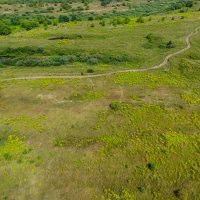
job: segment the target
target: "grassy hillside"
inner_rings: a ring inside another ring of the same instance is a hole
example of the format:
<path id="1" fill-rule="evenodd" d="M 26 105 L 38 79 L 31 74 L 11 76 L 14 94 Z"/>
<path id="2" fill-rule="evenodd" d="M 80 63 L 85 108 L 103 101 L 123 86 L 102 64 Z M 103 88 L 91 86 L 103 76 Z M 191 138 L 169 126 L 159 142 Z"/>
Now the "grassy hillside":
<path id="1" fill-rule="evenodd" d="M 171 60 L 170 65 L 164 70 L 141 73 L 120 73 L 110 77 L 84 79 L 64 80 L 59 79 L 1 82 L 1 115 L 0 119 L 1 131 L 1 144 L 0 148 L 1 166 L 1 197 L 9 199 L 131 199 L 185 199 L 199 199 L 199 132 L 200 128 L 199 103 L 200 96 L 199 71 L 199 35 L 194 38 L 192 43 L 194 47 L 186 53 Z"/>
<path id="2" fill-rule="evenodd" d="M 200 194 L 200 95 L 200 32 L 191 38 L 191 48 L 183 53 L 175 56 L 170 59 L 167 65 L 159 69 L 140 72 L 117 72 L 119 70 L 149 68 L 162 62 L 166 56 L 186 47 L 185 38 L 200 25 L 200 13 L 198 9 L 199 4 L 195 4 L 192 8 L 179 9 L 154 15 L 139 17 L 134 17 L 128 12 L 124 15 L 116 16 L 109 12 L 109 16 L 101 18 L 92 14 L 84 16 L 81 20 L 73 20 L 70 14 L 70 21 L 53 24 L 54 20 L 58 20 L 59 13 L 53 18 L 46 17 L 43 22 L 33 27 L 29 30 L 22 26 L 20 20 L 26 20 L 28 26 L 35 18 L 20 16 L 19 23 L 10 24 L 14 15 L 2 16 L 0 26 L 6 30 L 11 29 L 9 34 L 0 35 L 0 184 L 0 199 L 5 200 L 104 200 L 200 200 Z M 40 78 L 42 79 L 12 80 L 8 78 L 50 75 L 93 75 L 111 71 L 117 71 L 110 76 L 66 79 Z M 45 24 L 49 19 L 51 23 Z"/>
<path id="3" fill-rule="evenodd" d="M 137 23 L 138 18 L 132 18 L 128 24 L 114 24 L 114 19 L 104 21 L 105 27 L 100 24 L 102 21 L 96 20 L 76 23 L 72 22 L 59 25 L 55 27 L 50 27 L 45 30 L 42 28 L 37 28 L 30 31 L 22 31 L 0 38 L 1 45 L 0 49 L 1 65 L 5 67 L 15 66 L 10 68 L 18 73 L 23 69 L 29 73 L 29 67 L 35 67 L 30 70 L 37 72 L 44 71 L 50 74 L 54 71 L 64 73 L 77 73 L 75 74 L 87 73 L 87 69 L 91 69 L 96 73 L 108 71 L 115 71 L 120 69 L 147 68 L 157 64 L 163 60 L 165 56 L 182 48 L 185 46 L 185 37 L 199 25 L 199 12 L 193 12 L 191 13 L 185 13 L 162 16 L 155 16 L 143 18 L 144 23 Z M 167 48 L 167 44 L 171 40 L 175 46 L 172 48 Z M 118 18 L 122 21 L 126 18 Z"/>

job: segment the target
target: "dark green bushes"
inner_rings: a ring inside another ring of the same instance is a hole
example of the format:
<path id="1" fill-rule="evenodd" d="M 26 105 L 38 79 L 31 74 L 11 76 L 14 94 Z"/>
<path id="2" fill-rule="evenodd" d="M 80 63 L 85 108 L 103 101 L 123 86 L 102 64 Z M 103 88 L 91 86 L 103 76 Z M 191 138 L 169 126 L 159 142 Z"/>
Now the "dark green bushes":
<path id="1" fill-rule="evenodd" d="M 11 29 L 10 26 L 7 25 L 2 22 L 0 22 L 0 35 L 9 35 L 11 33 Z"/>
<path id="2" fill-rule="evenodd" d="M 9 47 L 0 53 L 2 55 L 10 56 L 11 54 L 12 56 L 19 55 L 28 55 L 39 54 L 43 54 L 44 52 L 44 48 L 40 47 L 36 48 L 38 47 L 25 46 L 24 47 L 20 47 L 14 48 Z"/>
<path id="3" fill-rule="evenodd" d="M 58 19 L 59 24 L 60 23 L 69 22 L 70 20 L 69 16 L 65 15 L 60 15 Z"/>
<path id="4" fill-rule="evenodd" d="M 189 0 L 180 0 L 175 2 L 171 5 L 170 9 L 173 10 L 182 9 L 180 8 L 189 7 L 187 8 L 193 7 L 193 1 Z"/>
<path id="5" fill-rule="evenodd" d="M 138 23 L 144 23 L 144 21 L 143 17 L 139 17 L 136 21 Z"/>
<path id="6" fill-rule="evenodd" d="M 24 20 L 20 22 L 21 27 L 27 30 L 30 30 L 39 26 L 39 23 L 37 21 L 31 20 Z"/>
<path id="7" fill-rule="evenodd" d="M 9 48 L 4 51 L 4 54 L 0 54 L 3 55 L 0 59 L 0 63 L 3 65 L 12 66 L 59 66 L 71 63 L 77 62 L 86 63 L 91 65 L 95 65 L 99 63 L 111 64 L 115 63 L 126 62 L 130 59 L 125 55 L 119 56 L 114 56 L 98 54 L 76 54 L 72 55 L 56 56 L 44 56 L 44 55 L 49 53 L 45 52 L 42 48 L 35 48 L 37 49 L 25 47 L 27 48 L 23 48 L 11 49 Z M 19 55 L 21 56 L 17 56 L 17 54 Z"/>
<path id="8" fill-rule="evenodd" d="M 153 163 L 148 163 L 147 166 L 149 170 L 154 171 L 156 169 L 156 165 Z"/>
<path id="9" fill-rule="evenodd" d="M 94 73 L 94 70 L 93 69 L 89 69 L 88 68 L 87 73 Z"/>
<path id="10" fill-rule="evenodd" d="M 124 17 L 126 18 L 116 18 L 112 19 L 111 23 L 114 27 L 115 26 L 122 24 L 123 25 L 124 24 L 128 24 L 130 22 L 130 18 L 128 17 Z"/>
<path id="11" fill-rule="evenodd" d="M 79 34 L 67 34 L 69 35 L 64 35 L 57 37 L 49 38 L 49 40 L 57 40 L 70 39 L 78 39 L 83 38 L 83 36 Z"/>
<path id="12" fill-rule="evenodd" d="M 168 43 L 167 41 L 166 48 L 175 48 L 175 44 L 171 41 L 169 41 Z"/>
<path id="13" fill-rule="evenodd" d="M 121 103 L 119 102 L 112 102 L 109 106 L 111 110 L 117 111 L 118 110 L 122 107 Z"/>

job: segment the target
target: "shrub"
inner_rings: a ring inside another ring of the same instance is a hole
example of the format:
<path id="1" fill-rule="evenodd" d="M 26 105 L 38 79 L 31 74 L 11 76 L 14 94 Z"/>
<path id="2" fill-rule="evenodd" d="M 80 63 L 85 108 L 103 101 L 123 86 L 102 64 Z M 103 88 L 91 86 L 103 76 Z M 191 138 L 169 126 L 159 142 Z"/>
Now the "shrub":
<path id="1" fill-rule="evenodd" d="M 99 62 L 97 58 L 89 58 L 87 62 L 89 64 L 93 64 L 94 65 L 99 63 L 97 62 Z"/>
<path id="2" fill-rule="evenodd" d="M 58 19 L 59 23 L 69 22 L 70 18 L 69 20 L 69 16 L 65 15 L 60 15 Z"/>
<path id="3" fill-rule="evenodd" d="M 89 16 L 88 19 L 89 21 L 93 21 L 94 20 L 93 16 Z"/>
<path id="4" fill-rule="evenodd" d="M 143 187 L 138 187 L 138 190 L 143 193 L 145 190 L 145 188 Z"/>
<path id="5" fill-rule="evenodd" d="M 87 73 L 94 73 L 94 70 L 93 69 L 89 69 L 88 68 Z"/>
<path id="6" fill-rule="evenodd" d="M 105 21 L 103 21 L 105 20 L 101 21 L 98 23 L 102 26 L 105 26 Z"/>
<path id="7" fill-rule="evenodd" d="M 154 41 L 153 40 L 153 35 L 154 34 L 151 33 L 147 34 L 146 39 L 150 42 Z"/>
<path id="8" fill-rule="evenodd" d="M 156 165 L 153 163 L 148 163 L 147 168 L 148 166 L 148 170 L 149 168 L 152 172 L 153 171 L 156 169 Z"/>
<path id="9" fill-rule="evenodd" d="M 61 4 L 61 9 L 68 10 L 69 10 L 73 7 L 67 3 L 63 3 L 65 4 Z"/>
<path id="10" fill-rule="evenodd" d="M 33 20 L 22 20 L 20 24 L 22 28 L 25 28 L 26 30 L 30 30 L 34 28 L 39 26 L 38 22 L 37 22 Z"/>
<path id="11" fill-rule="evenodd" d="M 138 23 L 144 23 L 144 21 L 143 17 L 139 17 L 136 21 Z"/>
<path id="12" fill-rule="evenodd" d="M 193 1 L 186 1 L 186 7 L 193 7 Z"/>
<path id="13" fill-rule="evenodd" d="M 120 102 L 112 102 L 109 106 L 111 110 L 115 110 L 113 111 L 119 110 L 121 106 Z"/>
<path id="14" fill-rule="evenodd" d="M 9 26 L 5 24 L 0 22 L 0 35 L 9 35 L 11 32 L 11 28 Z"/>
<path id="15" fill-rule="evenodd" d="M 172 41 L 168 41 L 170 42 L 167 42 L 166 47 L 167 48 L 174 48 L 175 46 Z"/>
<path id="16" fill-rule="evenodd" d="M 180 189 L 175 190 L 173 191 L 174 195 L 178 198 L 180 198 Z"/>
<path id="17" fill-rule="evenodd" d="M 11 160 L 12 158 L 12 157 L 9 153 L 5 153 L 4 155 L 4 159 L 7 160 Z"/>
<path id="18" fill-rule="evenodd" d="M 113 1 L 111 0 L 100 0 L 101 2 L 101 6 L 105 6 L 111 3 Z"/>
<path id="19" fill-rule="evenodd" d="M 129 17 L 125 17 L 124 19 L 124 23 L 127 24 L 129 24 L 130 20 L 131 21 Z"/>

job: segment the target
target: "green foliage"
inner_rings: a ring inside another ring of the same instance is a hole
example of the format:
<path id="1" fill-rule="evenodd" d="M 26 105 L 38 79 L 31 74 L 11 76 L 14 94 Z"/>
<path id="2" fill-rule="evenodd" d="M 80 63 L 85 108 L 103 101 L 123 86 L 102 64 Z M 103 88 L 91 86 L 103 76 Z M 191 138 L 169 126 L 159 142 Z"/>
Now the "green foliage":
<path id="1" fill-rule="evenodd" d="M 2 157 L 6 160 L 12 160 L 10 159 L 14 158 L 25 150 L 27 149 L 27 148 L 23 140 L 23 137 L 22 140 L 18 137 L 15 135 L 9 135 L 7 139 L 3 145 L 0 145 L 0 159 L 2 159 Z"/>
<path id="2" fill-rule="evenodd" d="M 148 167 L 149 170 L 154 171 L 156 169 L 156 165 L 153 163 L 148 163 L 147 167 Z"/>
<path id="3" fill-rule="evenodd" d="M 168 41 L 170 42 L 167 42 L 166 47 L 167 48 L 175 48 L 175 46 L 172 41 Z"/>
<path id="4" fill-rule="evenodd" d="M 196 93 L 185 93 L 181 95 L 181 98 L 186 102 L 189 104 L 191 104 L 198 105 L 200 102 L 200 96 Z"/>
<path id="5" fill-rule="evenodd" d="M 21 27 L 27 30 L 30 30 L 39 26 L 38 22 L 33 20 L 24 20 L 20 22 Z"/>
<path id="6" fill-rule="evenodd" d="M 126 139 L 127 139 L 126 135 L 122 134 L 114 134 L 116 135 L 112 134 L 114 135 L 103 135 L 98 138 L 98 141 L 102 142 L 104 144 L 105 148 L 106 149 L 108 150 L 112 148 L 123 148 L 126 144 Z"/>
<path id="7" fill-rule="evenodd" d="M 105 26 L 106 24 L 104 20 L 103 20 L 98 23 L 102 26 Z"/>
<path id="8" fill-rule="evenodd" d="M 101 54 L 93 54 L 81 53 L 77 52 L 73 55 L 64 55 L 62 56 L 58 55 L 41 57 L 36 55 L 48 55 L 48 52 L 45 52 L 44 49 L 40 48 L 28 47 L 21 47 L 17 48 L 8 48 L 0 53 L 5 57 L 0 58 L 0 63 L 4 65 L 19 66 L 33 67 L 34 66 L 59 66 L 71 63 L 77 62 L 86 63 L 91 65 L 95 65 L 101 63 L 107 63 L 105 64 L 114 63 L 121 63 L 125 62 L 129 60 L 128 56 L 124 55 L 118 56 L 107 55 Z M 71 36 L 66 36 L 66 38 L 80 38 L 80 36 L 78 35 L 69 35 Z M 95 71 L 92 69 L 88 69 L 87 71 L 88 73 L 92 73 Z M 54 37 L 50 39 L 54 40 Z M 27 55 L 32 55 L 28 57 L 27 56 Z M 9 56 L 12 55 L 14 56 Z"/>
<path id="9" fill-rule="evenodd" d="M 105 189 L 104 192 L 105 194 L 104 199 L 107 200 L 135 200 L 135 196 L 133 192 L 132 194 L 128 189 L 123 189 L 118 193 L 117 193 L 110 189 Z"/>
<path id="10" fill-rule="evenodd" d="M 67 15 L 60 15 L 58 19 L 59 24 L 60 23 L 69 22 L 70 20 L 69 16 Z"/>
<path id="11" fill-rule="evenodd" d="M 143 17 L 139 17 L 136 21 L 138 23 L 144 23 L 144 21 Z"/>
<path id="12" fill-rule="evenodd" d="M 71 5 L 67 3 L 63 3 L 62 5 L 61 3 L 61 8 L 65 10 L 69 10 L 73 7 Z"/>
<path id="13" fill-rule="evenodd" d="M 142 185 L 142 187 L 138 187 L 138 190 L 142 193 L 146 192 L 145 191 L 145 189 Z"/>
<path id="14" fill-rule="evenodd" d="M 82 100 L 80 101 L 87 100 L 93 100 L 102 98 L 104 95 L 104 94 L 96 92 L 87 92 L 89 93 L 78 94 L 71 96 L 70 99 L 75 101 Z"/>
<path id="15" fill-rule="evenodd" d="M 0 21 L 0 35 L 9 35 L 11 32 L 11 28 L 7 25 Z"/>
<path id="16" fill-rule="evenodd" d="M 89 69 L 88 68 L 87 73 L 94 73 L 94 70 L 93 69 Z M 93 63 L 94 63 L 94 62 L 93 61 Z"/>
<path id="17" fill-rule="evenodd" d="M 118 110 L 121 108 L 121 103 L 119 102 L 112 102 L 109 106 L 111 110 L 117 111 Z"/>
<path id="18" fill-rule="evenodd" d="M 113 1 L 111 0 L 100 0 L 101 2 L 101 6 L 105 6 L 111 3 Z"/>
<path id="19" fill-rule="evenodd" d="M 9 47 L 4 50 L 1 52 L 0 53 L 2 55 L 10 56 L 23 55 L 28 55 L 39 54 L 43 54 L 44 52 L 44 48 L 40 47 L 25 46 L 23 47 L 19 47 L 13 48 Z"/>
<path id="20" fill-rule="evenodd" d="M 42 122 L 46 121 L 45 120 L 45 116 L 30 117 L 26 116 L 13 116 L 15 117 L 6 118 L 0 117 L 0 122 L 3 122 L 4 125 L 11 127 L 14 131 L 19 132 L 19 131 L 27 128 L 37 130 L 39 132 L 41 132 L 43 128 L 42 127 Z"/>
<path id="21" fill-rule="evenodd" d="M 148 87 L 150 87 L 154 88 L 160 85 L 166 85 L 179 86 L 183 87 L 185 85 L 184 80 L 182 77 L 176 74 L 171 72 L 165 73 L 159 74 L 161 73 L 149 73 L 141 72 L 143 73 L 138 72 L 135 72 L 131 73 L 116 73 L 114 79 L 115 83 L 121 84 L 125 84 L 132 85 L 142 84 L 142 83 Z"/>

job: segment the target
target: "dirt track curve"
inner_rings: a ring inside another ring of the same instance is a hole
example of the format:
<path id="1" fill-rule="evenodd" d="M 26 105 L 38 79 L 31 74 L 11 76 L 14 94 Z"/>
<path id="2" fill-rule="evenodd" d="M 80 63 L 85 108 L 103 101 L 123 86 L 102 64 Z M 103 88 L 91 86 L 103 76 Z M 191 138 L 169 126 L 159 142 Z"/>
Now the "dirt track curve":
<path id="1" fill-rule="evenodd" d="M 66 79 L 83 78 L 89 78 L 96 77 L 107 76 L 120 72 L 140 72 L 147 71 L 155 69 L 158 69 L 163 67 L 168 63 L 169 59 L 173 57 L 186 51 L 191 48 L 191 43 L 190 41 L 191 37 L 197 34 L 198 34 L 200 26 L 199 28 L 198 26 L 195 30 L 188 35 L 186 36 L 185 41 L 187 45 L 186 47 L 178 51 L 171 54 L 167 55 L 163 61 L 163 62 L 158 65 L 156 65 L 150 68 L 135 69 L 123 70 L 116 71 L 99 74 L 89 75 L 72 75 L 54 76 L 34 76 L 20 77 L 4 79 L 2 81 L 20 80 L 24 80 L 41 79 Z"/>

